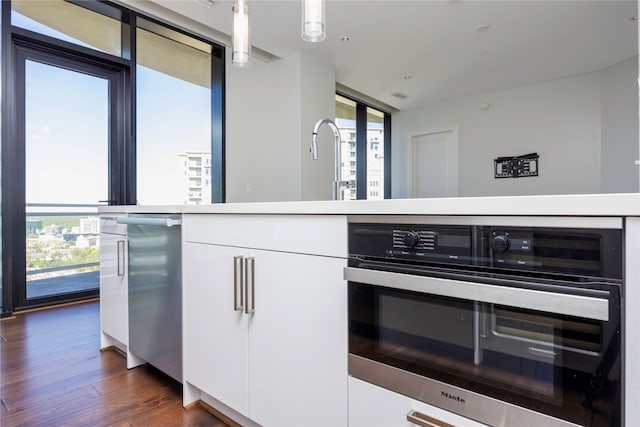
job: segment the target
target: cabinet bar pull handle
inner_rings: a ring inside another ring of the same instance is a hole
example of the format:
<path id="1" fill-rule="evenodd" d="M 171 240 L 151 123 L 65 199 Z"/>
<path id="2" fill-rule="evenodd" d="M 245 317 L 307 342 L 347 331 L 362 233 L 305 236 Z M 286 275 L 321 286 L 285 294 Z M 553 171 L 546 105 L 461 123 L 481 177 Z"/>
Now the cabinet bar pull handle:
<path id="1" fill-rule="evenodd" d="M 248 257 L 244 260 L 246 264 L 245 267 L 245 291 L 246 297 L 245 314 L 255 314 L 255 257 Z"/>
<path id="2" fill-rule="evenodd" d="M 115 243 L 117 243 L 117 276 L 124 276 L 125 272 L 124 266 L 125 264 L 124 256 L 125 254 L 124 247 L 125 241 L 123 240 L 119 240 Z M 121 263 L 121 259 L 122 257 L 122 261 Z M 121 249 L 122 246 L 122 251 Z"/>
<path id="3" fill-rule="evenodd" d="M 412 409 L 407 415 L 407 421 L 413 424 L 423 427 L 456 427 L 451 424 L 442 421 L 432 417 L 426 415 Z"/>
<path id="4" fill-rule="evenodd" d="M 243 288 L 242 283 L 244 279 L 244 269 L 243 256 L 234 256 L 234 311 L 244 311 L 244 292 Z"/>

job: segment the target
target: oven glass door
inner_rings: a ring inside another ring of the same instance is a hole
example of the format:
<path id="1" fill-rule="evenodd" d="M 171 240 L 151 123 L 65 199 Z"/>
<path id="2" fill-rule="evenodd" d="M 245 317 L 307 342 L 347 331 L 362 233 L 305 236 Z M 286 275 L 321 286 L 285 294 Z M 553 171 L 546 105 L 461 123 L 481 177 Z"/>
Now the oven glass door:
<path id="1" fill-rule="evenodd" d="M 453 297 L 381 285 L 383 278 L 369 283 L 349 281 L 349 352 L 353 355 L 423 377 L 569 422 L 589 426 L 610 426 L 620 424 L 620 354 L 619 323 L 615 301 L 611 302 L 605 320 L 588 318 L 483 301 L 479 298 Z M 449 293 L 447 285 L 453 287 L 464 282 L 452 281 L 437 281 L 444 294 Z M 461 400 L 455 394 L 442 392 L 443 397 Z M 427 403 L 443 406 L 436 401 Z M 472 418 L 474 414 L 462 413 Z M 411 396 L 420 399 L 424 396 Z"/>

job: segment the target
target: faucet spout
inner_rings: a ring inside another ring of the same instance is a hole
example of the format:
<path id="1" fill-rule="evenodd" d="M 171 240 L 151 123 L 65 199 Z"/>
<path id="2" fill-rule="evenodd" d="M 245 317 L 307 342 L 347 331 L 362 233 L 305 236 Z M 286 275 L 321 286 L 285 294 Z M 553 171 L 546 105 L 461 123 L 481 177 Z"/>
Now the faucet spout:
<path id="1" fill-rule="evenodd" d="M 333 191 L 333 199 L 338 200 L 342 199 L 342 187 L 340 179 L 341 158 L 340 135 L 338 127 L 332 120 L 326 118 L 318 121 L 314 126 L 312 134 L 311 155 L 313 160 L 317 160 L 318 158 L 317 138 L 320 127 L 325 124 L 333 131 L 335 138 L 335 169 Z"/>

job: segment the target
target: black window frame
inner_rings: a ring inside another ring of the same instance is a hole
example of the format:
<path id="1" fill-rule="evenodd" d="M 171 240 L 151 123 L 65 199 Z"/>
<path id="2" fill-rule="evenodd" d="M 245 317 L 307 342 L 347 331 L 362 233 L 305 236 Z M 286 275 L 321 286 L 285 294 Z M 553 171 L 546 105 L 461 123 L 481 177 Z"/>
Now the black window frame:
<path id="1" fill-rule="evenodd" d="M 371 108 L 383 113 L 384 137 L 384 199 L 391 199 L 391 113 L 382 109 L 378 106 L 372 105 L 347 94 L 337 90 L 335 94 L 354 102 L 356 106 L 356 199 L 362 200 L 367 198 L 367 137 L 367 108 Z"/>
<path id="2" fill-rule="evenodd" d="M 211 46 L 211 137 L 212 203 L 226 202 L 225 179 L 225 48 L 221 43 L 185 31 L 172 25 L 108 1 L 94 0 L 63 0 L 120 21 L 122 30 L 120 57 L 11 25 L 11 0 L 2 0 L 1 62 L 2 72 L 1 155 L 2 245 L 2 304 L 0 317 L 10 316 L 16 309 L 29 308 L 90 298 L 98 296 L 98 290 L 26 301 L 25 289 L 19 289 L 20 281 L 24 287 L 26 266 L 25 239 L 25 211 L 24 176 L 16 173 L 10 162 L 21 162 L 24 171 L 24 155 L 13 142 L 20 132 L 20 124 L 15 109 L 15 101 L 23 96 L 24 86 L 15 67 L 27 55 L 41 55 L 60 67 L 65 58 L 77 64 L 81 62 L 87 66 L 87 73 L 92 74 L 91 67 L 119 70 L 113 78 L 117 89 L 117 108 L 110 112 L 121 118 L 110 130 L 118 135 L 109 149 L 109 192 L 107 201 L 109 205 L 133 205 L 137 203 L 136 172 L 136 33 L 138 18 L 154 23 L 175 32 L 194 38 Z"/>
<path id="3" fill-rule="evenodd" d="M 3 188 L 3 205 L 5 198 L 13 202 L 13 209 L 5 214 L 3 209 L 3 216 L 6 220 L 8 240 L 5 247 L 10 247 L 13 254 L 21 254 L 13 257 L 11 264 L 13 291 L 13 304 L 15 308 L 35 307 L 49 304 L 61 298 L 57 296 L 51 296 L 27 299 L 24 275 L 26 270 L 25 255 L 26 206 L 25 193 L 25 115 L 24 95 L 25 89 L 25 66 L 27 60 L 81 72 L 108 80 L 113 101 L 110 105 L 110 117 L 118 117 L 125 111 L 127 102 L 125 86 L 128 67 L 117 61 L 102 62 L 97 60 L 89 61 L 75 54 L 42 41 L 35 42 L 32 38 L 24 38 L 22 34 L 15 32 L 13 36 L 14 63 L 12 69 L 14 74 L 12 91 L 9 96 L 15 100 L 13 106 L 14 122 L 17 126 L 6 126 L 11 143 L 3 146 L 3 151 L 10 159 L 2 166 L 3 182 L 10 176 L 9 188 Z M 109 175 L 117 178 L 109 181 L 108 195 L 117 202 L 126 202 L 126 195 L 118 187 L 122 185 L 127 172 L 123 162 L 130 133 L 126 124 L 116 120 L 111 120 L 109 132 L 113 137 L 109 147 Z M 97 290 L 75 292 L 72 299 L 82 299 L 99 295 Z"/>

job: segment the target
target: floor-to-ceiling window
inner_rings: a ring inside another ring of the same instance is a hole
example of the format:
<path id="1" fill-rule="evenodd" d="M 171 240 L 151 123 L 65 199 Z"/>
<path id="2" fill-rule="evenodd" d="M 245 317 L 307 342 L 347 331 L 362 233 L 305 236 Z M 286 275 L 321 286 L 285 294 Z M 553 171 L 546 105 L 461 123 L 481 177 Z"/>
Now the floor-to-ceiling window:
<path id="1" fill-rule="evenodd" d="M 147 195 L 179 193 L 179 197 L 161 202 L 189 203 L 190 190 L 181 175 L 165 179 L 167 168 L 159 169 L 158 152 L 170 150 L 173 162 L 182 174 L 185 170 L 179 166 L 196 154 L 201 154 L 201 173 L 209 177 L 198 194 L 200 203 L 223 201 L 223 139 L 222 132 L 224 61 L 223 47 L 182 32 L 114 4 L 89 0 L 81 2 L 13 0 L 2 4 L 3 91 L 2 96 L 2 206 L 12 206 L 11 210 L 2 210 L 2 311 L 9 312 L 23 308 L 96 296 L 98 291 L 99 223 L 96 210 L 102 204 L 134 204 Z"/>
<path id="2" fill-rule="evenodd" d="M 362 102 L 337 94 L 336 99 L 336 123 L 340 131 L 341 141 L 341 180 L 354 183 L 345 194 L 345 199 L 381 199 L 390 197 L 390 153 L 391 117 L 388 113 L 367 105 Z"/>
<path id="3" fill-rule="evenodd" d="M 212 168 L 212 139 L 221 137 L 212 133 L 212 45 L 167 29 L 146 20 L 139 20 L 136 32 L 137 48 L 137 196 L 139 204 L 205 204 L 220 200 L 220 195 L 213 190 L 221 186 L 221 169 Z"/>

